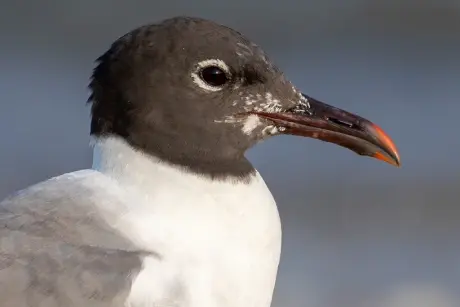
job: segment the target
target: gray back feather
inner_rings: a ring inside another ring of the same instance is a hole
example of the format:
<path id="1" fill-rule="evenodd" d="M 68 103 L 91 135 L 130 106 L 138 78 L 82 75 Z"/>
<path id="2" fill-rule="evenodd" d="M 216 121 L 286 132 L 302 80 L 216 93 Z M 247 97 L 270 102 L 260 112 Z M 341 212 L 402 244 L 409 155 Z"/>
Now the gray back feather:
<path id="1" fill-rule="evenodd" d="M 65 307 L 75 306 L 110 307 L 123 306 L 130 289 L 133 278 L 138 274 L 141 266 L 141 259 L 144 253 L 138 250 L 99 217 L 94 203 L 95 193 L 94 178 L 103 175 L 92 171 L 84 171 L 64 175 L 44 182 L 22 191 L 0 203 L 0 290 L 1 306 L 28 307 Z M 118 200 L 112 195 L 106 195 L 107 199 L 112 197 L 114 202 Z M 89 180 L 93 185 L 87 185 Z"/>

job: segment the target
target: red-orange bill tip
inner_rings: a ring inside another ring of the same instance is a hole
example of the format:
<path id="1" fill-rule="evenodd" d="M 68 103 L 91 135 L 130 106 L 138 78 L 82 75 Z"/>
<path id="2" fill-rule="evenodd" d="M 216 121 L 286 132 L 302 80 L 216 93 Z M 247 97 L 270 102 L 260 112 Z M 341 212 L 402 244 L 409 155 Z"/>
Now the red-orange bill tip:
<path id="1" fill-rule="evenodd" d="M 375 158 L 383 161 L 395 166 L 400 167 L 400 158 L 399 153 L 392 139 L 388 135 L 385 131 L 375 124 L 369 125 L 369 130 L 374 130 L 373 133 L 382 146 L 390 156 L 387 155 L 380 152 L 376 152 L 373 156 Z"/>

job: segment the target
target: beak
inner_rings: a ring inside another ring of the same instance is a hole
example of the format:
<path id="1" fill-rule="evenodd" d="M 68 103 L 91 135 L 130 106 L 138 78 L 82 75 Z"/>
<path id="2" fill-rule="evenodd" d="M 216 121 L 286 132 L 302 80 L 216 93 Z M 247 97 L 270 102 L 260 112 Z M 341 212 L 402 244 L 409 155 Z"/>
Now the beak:
<path id="1" fill-rule="evenodd" d="M 271 121 L 278 127 L 280 132 L 287 134 L 315 138 L 327 142 L 333 143 L 349 149 L 360 155 L 369 156 L 383 161 L 395 166 L 400 166 L 400 157 L 397 149 L 390 137 L 379 127 L 373 123 L 361 117 L 335 107 L 329 105 L 303 94 L 305 101 L 297 106 L 286 111 L 278 113 L 258 112 L 253 112 L 254 114 Z"/>

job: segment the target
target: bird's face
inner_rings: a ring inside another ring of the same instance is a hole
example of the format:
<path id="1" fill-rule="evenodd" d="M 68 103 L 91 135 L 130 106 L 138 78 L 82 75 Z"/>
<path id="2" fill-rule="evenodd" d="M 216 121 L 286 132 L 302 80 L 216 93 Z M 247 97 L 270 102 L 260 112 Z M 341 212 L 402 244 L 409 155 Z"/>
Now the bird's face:
<path id="1" fill-rule="evenodd" d="M 179 97 L 175 98 L 182 104 L 191 104 L 188 109 L 193 118 L 199 118 L 201 122 L 193 123 L 190 128 L 201 126 L 200 133 L 212 135 L 222 143 L 223 147 L 236 148 L 240 150 L 246 150 L 261 140 L 274 135 L 287 134 L 309 137 L 337 144 L 352 150 L 358 154 L 370 156 L 398 166 L 400 162 L 398 153 L 394 144 L 381 128 L 366 119 L 327 104 L 306 95 L 296 88 L 270 60 L 259 47 L 232 30 L 224 28 L 223 35 L 212 42 L 219 47 L 207 48 L 211 43 L 208 35 L 198 36 L 192 44 L 188 43 L 187 49 L 201 50 L 194 55 L 194 61 L 180 67 L 175 59 L 171 65 L 184 72 L 182 82 L 188 85 L 176 93 Z M 180 44 L 175 44 L 180 48 L 186 48 Z M 183 117 L 180 122 L 188 122 Z"/>
<path id="2" fill-rule="evenodd" d="M 113 70 L 119 65 L 118 81 L 111 89 L 124 89 L 119 93 L 129 104 L 126 114 L 134 114 L 125 120 L 130 123 L 128 135 L 142 135 L 144 142 L 148 133 L 158 139 L 163 138 L 162 146 L 187 148 L 187 155 L 195 150 L 198 156 L 210 157 L 216 154 L 223 156 L 242 156 L 246 150 L 265 138 L 276 135 L 287 134 L 309 137 L 336 144 L 350 149 L 361 155 L 371 156 L 397 166 L 400 162 L 397 149 L 389 137 L 377 126 L 366 119 L 326 104 L 301 93 L 268 58 L 261 49 L 234 30 L 207 21 L 182 19 L 168 21 L 154 28 L 149 27 L 130 34 L 112 47 L 112 58 L 116 53 L 118 63 L 110 63 Z M 133 40 L 138 45 L 136 54 L 123 52 L 123 45 L 132 44 Z M 156 46 L 155 41 L 162 41 L 166 45 Z M 137 36 L 144 36 L 141 41 Z"/>

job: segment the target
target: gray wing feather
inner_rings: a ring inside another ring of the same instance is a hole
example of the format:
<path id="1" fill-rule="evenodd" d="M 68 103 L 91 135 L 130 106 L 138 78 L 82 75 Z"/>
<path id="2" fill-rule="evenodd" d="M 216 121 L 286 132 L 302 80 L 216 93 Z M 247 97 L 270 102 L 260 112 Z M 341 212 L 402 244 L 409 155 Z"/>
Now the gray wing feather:
<path id="1" fill-rule="evenodd" d="M 132 281 L 140 270 L 143 253 L 118 234 L 98 216 L 94 203 L 95 188 L 89 183 L 100 182 L 96 176 L 104 176 L 95 172 L 88 171 L 64 175 L 36 185 L 0 203 L 0 307 L 68 307 L 72 306 L 113 307 L 123 306 L 130 289 Z"/>

